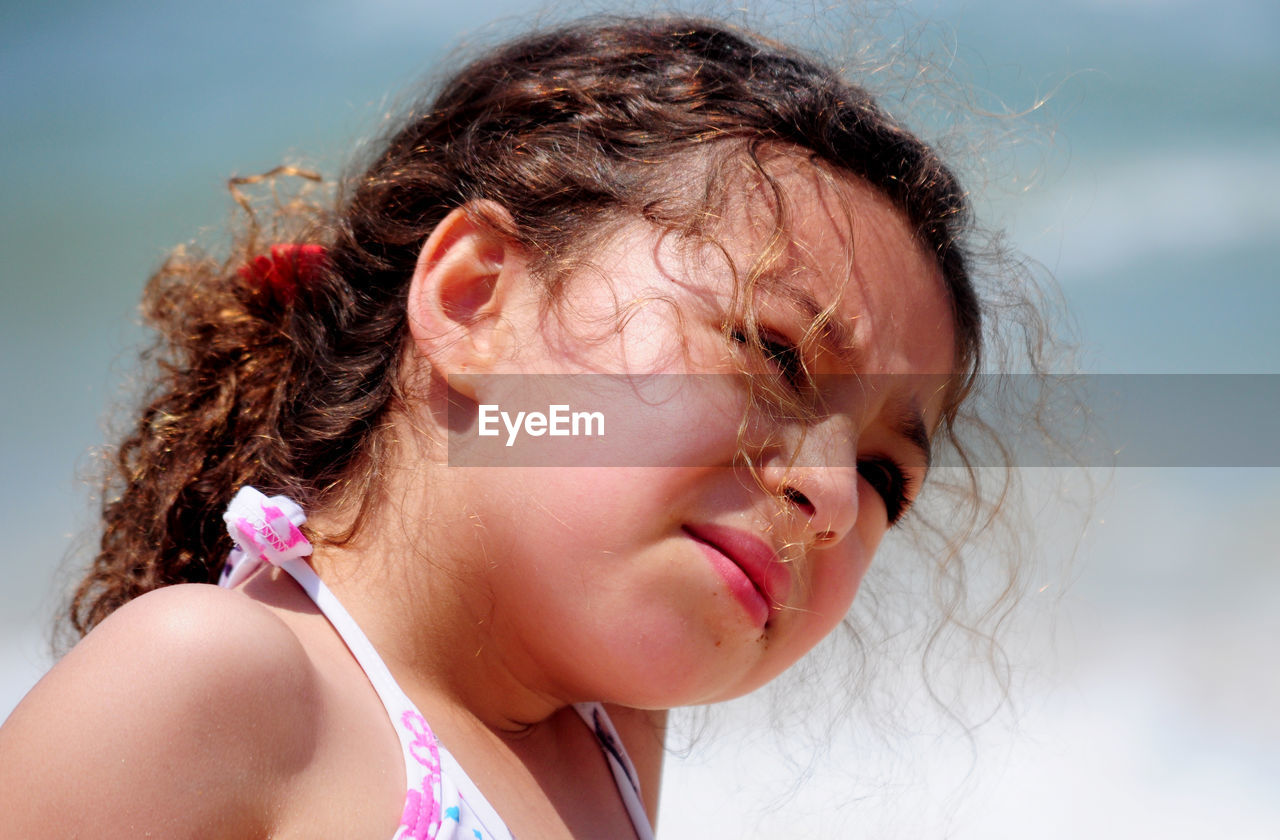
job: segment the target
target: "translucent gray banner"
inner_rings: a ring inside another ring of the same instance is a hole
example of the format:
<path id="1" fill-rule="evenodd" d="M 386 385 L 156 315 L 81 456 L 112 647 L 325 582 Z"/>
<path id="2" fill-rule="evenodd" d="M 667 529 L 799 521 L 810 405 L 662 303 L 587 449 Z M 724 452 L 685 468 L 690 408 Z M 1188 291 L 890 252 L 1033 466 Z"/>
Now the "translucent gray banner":
<path id="1" fill-rule="evenodd" d="M 1099 374 L 1066 376 L 986 375 L 977 377 L 958 429 L 963 451 L 936 440 L 932 454 L 933 466 L 1025 467 L 1280 467 L 1280 374 Z M 448 463 L 455 466 L 703 466 L 723 463 L 727 435 L 787 423 L 786 414 L 766 399 L 749 400 L 747 378 L 737 374 L 667 374 L 636 376 L 579 374 L 469 376 L 449 405 Z M 813 389 L 802 393 L 820 412 L 828 405 L 849 409 L 887 399 L 899 407 L 950 385 L 944 377 L 848 376 L 818 376 Z M 855 447 L 833 443 L 829 463 L 857 458 Z"/>

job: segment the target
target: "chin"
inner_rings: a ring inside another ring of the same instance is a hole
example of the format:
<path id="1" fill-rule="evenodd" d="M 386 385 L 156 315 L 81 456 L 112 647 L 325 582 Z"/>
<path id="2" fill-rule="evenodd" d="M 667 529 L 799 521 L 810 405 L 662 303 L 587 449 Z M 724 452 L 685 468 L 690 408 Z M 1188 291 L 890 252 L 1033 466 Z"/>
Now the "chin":
<path id="1" fill-rule="evenodd" d="M 730 640 L 708 639 L 701 644 L 690 644 L 691 640 L 687 635 L 668 644 L 655 644 L 652 638 L 628 641 L 632 655 L 613 658 L 610 676 L 597 684 L 608 690 L 612 702 L 637 708 L 661 709 L 708 704 L 740 697 L 764 685 L 783 669 L 761 660 L 761 654 L 768 650 L 769 642 L 766 638 Z"/>

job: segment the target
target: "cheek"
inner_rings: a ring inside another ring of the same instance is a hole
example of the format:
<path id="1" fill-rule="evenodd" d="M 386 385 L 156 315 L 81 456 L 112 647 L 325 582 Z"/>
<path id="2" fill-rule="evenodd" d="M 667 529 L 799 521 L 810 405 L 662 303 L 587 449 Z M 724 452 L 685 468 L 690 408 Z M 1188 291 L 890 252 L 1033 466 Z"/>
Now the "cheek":
<path id="1" fill-rule="evenodd" d="M 870 565 L 873 551 L 860 548 L 854 553 L 836 548 L 820 557 L 815 564 L 807 613 L 812 618 L 804 632 L 806 649 L 817 644 L 841 622 L 850 608 L 863 578 Z"/>
<path id="2" fill-rule="evenodd" d="M 878 494 L 866 481 L 858 479 L 858 513 L 853 529 L 838 545 L 818 554 L 813 573 L 813 585 L 810 607 L 828 630 L 838 624 L 851 607 L 860 585 L 888 528 L 883 502 Z"/>
<path id="3" fill-rule="evenodd" d="M 687 467 L 732 466 L 739 449 L 740 429 L 747 411 L 742 388 L 734 377 L 715 374 L 661 374 L 652 376 L 626 377 L 592 377 L 589 384 L 596 390 L 594 405 L 604 406 L 608 433 L 599 445 L 607 450 L 607 458 L 594 463 L 638 467 Z"/>

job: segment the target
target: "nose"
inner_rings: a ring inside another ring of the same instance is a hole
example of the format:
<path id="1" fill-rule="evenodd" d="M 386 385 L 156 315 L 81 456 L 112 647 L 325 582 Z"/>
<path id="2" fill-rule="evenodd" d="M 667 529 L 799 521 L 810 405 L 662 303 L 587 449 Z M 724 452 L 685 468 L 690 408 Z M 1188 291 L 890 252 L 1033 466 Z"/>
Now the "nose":
<path id="1" fill-rule="evenodd" d="M 858 472 L 856 464 L 856 436 L 846 422 L 837 422 L 833 418 L 795 432 L 795 441 L 770 456 L 761 472 L 767 487 L 781 498 L 804 524 L 801 530 L 806 542 L 824 547 L 839 543 L 853 530 L 858 514 Z"/>

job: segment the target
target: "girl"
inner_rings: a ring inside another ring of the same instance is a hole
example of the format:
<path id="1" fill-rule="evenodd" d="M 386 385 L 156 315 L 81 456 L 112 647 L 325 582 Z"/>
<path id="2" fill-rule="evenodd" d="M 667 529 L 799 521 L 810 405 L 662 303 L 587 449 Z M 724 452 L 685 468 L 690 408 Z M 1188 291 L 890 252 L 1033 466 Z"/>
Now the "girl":
<path id="1" fill-rule="evenodd" d="M 657 806 L 667 708 L 725 700 L 759 688 L 801 657 L 842 620 L 881 539 L 919 495 L 934 447 L 949 438 L 980 358 L 981 315 L 964 259 L 965 194 L 936 154 L 830 69 L 769 42 L 701 21 L 655 19 L 587 23 L 514 41 L 460 70 L 433 101 L 414 111 L 328 212 L 288 202 L 263 226 L 237 188 L 250 220 L 226 263 L 178 250 L 152 279 L 143 305 L 162 336 L 156 382 L 119 454 L 104 502 L 102 547 L 70 610 L 83 640 L 31 692 L 0 731 L 0 796 L 7 837 L 649 837 Z"/>

